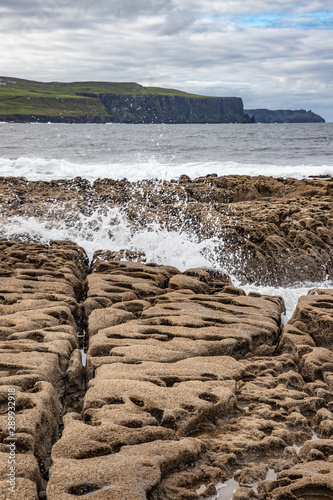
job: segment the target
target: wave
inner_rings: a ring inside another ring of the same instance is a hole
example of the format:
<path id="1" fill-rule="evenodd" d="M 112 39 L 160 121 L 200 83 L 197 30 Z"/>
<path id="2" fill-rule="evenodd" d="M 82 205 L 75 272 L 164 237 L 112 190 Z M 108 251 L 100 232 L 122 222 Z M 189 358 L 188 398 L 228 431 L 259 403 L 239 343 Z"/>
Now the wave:
<path id="1" fill-rule="evenodd" d="M 261 175 L 277 177 L 302 179 L 312 176 L 333 176 L 333 165 L 287 165 L 255 163 L 240 163 L 231 161 L 223 162 L 211 162 L 165 163 L 153 158 L 146 161 L 136 161 L 132 163 L 78 163 L 62 159 L 52 159 L 21 157 L 16 159 L 0 158 L 0 176 L 24 177 L 30 181 L 61 179 L 71 179 L 79 176 L 92 182 L 98 178 L 111 178 L 117 180 L 125 178 L 132 182 L 150 179 L 166 180 L 177 179 L 184 174 L 188 175 L 191 179 L 210 174 L 215 174 L 219 176 L 230 175 L 243 175 L 256 176 Z"/>

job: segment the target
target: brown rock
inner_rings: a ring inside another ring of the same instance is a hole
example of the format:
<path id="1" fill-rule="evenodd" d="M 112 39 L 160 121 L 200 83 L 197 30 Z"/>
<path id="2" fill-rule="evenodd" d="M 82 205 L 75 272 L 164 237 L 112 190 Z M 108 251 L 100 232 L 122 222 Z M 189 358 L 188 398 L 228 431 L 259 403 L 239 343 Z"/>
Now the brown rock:
<path id="1" fill-rule="evenodd" d="M 60 498 L 64 500 L 72 498 L 72 495 L 81 495 L 94 491 L 96 498 L 109 498 L 122 500 L 125 498 L 146 499 L 147 492 L 151 492 L 160 481 L 163 476 L 182 466 L 196 460 L 200 450 L 200 445 L 197 440 L 187 438 L 179 441 L 157 441 L 134 446 L 124 446 L 119 454 L 90 458 L 83 461 L 64 459 L 56 459 L 52 468 L 50 479 L 47 490 L 47 498 L 51 500 Z"/>
<path id="2" fill-rule="evenodd" d="M 185 275 L 177 274 L 170 279 L 169 283 L 169 287 L 176 290 L 183 289 L 188 289 L 193 291 L 196 293 L 207 293 L 209 290 L 208 284 L 204 283 L 197 278 Z"/>

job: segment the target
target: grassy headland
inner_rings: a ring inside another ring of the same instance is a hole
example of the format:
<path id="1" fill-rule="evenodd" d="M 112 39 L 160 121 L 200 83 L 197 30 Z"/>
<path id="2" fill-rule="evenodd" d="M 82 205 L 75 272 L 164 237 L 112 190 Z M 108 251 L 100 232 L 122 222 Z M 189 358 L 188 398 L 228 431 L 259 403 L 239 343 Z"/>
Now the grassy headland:
<path id="1" fill-rule="evenodd" d="M 87 117 L 110 116 L 99 98 L 100 94 L 175 96 L 190 98 L 200 98 L 205 97 L 176 90 L 153 87 L 144 87 L 136 83 L 102 82 L 80 82 L 66 83 L 54 82 L 46 83 L 10 77 L 0 77 L 0 117 L 19 115 L 40 115 L 54 117 L 78 117 L 83 115 Z"/>

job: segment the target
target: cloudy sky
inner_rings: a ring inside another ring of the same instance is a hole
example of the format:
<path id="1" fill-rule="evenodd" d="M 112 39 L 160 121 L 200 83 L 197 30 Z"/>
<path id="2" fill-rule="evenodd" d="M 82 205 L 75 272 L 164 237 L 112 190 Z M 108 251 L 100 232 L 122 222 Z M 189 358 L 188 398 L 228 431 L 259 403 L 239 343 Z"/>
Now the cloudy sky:
<path id="1" fill-rule="evenodd" d="M 331 0 L 213 0 L 0 0 L 1 51 L 0 56 L 0 74 L 43 81 L 133 81 L 146 85 L 174 88 L 206 95 L 227 96 L 239 96 L 243 98 L 245 108 L 294 109 L 309 109 L 320 114 L 328 121 L 333 121 L 333 8 Z"/>

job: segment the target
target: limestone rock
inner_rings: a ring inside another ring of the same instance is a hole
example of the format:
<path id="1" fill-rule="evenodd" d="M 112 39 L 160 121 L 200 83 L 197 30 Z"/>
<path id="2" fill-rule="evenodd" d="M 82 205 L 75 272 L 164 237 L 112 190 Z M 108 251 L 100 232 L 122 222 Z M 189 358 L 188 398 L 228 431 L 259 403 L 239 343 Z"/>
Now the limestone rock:
<path id="1" fill-rule="evenodd" d="M 169 498 L 198 498 L 197 489 L 204 484 L 206 494 L 215 492 L 217 483 L 233 478 L 239 485 L 233 496 L 240 499 L 280 500 L 332 494 L 333 428 L 332 294 L 332 290 L 314 290 L 306 297 L 300 299 L 294 315 L 281 332 L 282 298 L 255 293 L 246 295 L 242 289 L 234 287 L 226 275 L 203 268 L 191 269 L 183 273 L 173 267 L 114 259 L 113 252 L 98 252 L 89 273 L 84 253 L 72 243 L 17 243 L 0 240 L 0 406 L 0 494 L 6 494 L 7 445 L 10 441 L 7 413 L 8 388 L 15 387 L 16 403 L 17 498 L 70 498 L 84 496 L 162 500 Z M 275 182 L 263 180 L 255 185 L 244 182 L 237 197 L 257 197 L 271 189 L 292 194 L 292 182 L 278 187 Z M 84 325 L 90 327 L 85 391 L 78 333 Z M 310 232 L 319 226 L 308 215 L 301 229 Z M 314 187 L 302 183 L 303 197 Z M 277 233 L 271 240 L 277 249 L 279 242 Z M 278 223 L 272 213 L 268 224 Z M 321 183 L 315 186 L 319 193 L 323 187 Z M 209 196 L 208 188 L 201 196 Z M 213 176 L 210 185 L 218 182 Z"/>
<path id="2" fill-rule="evenodd" d="M 86 258 L 83 251 L 71 242 L 55 242 L 49 245 L 16 243 L 1 240 L 0 245 L 0 387 L 0 402 L 2 409 L 0 416 L 0 455 L 1 478 L 6 477 L 3 457 L 7 451 L 7 475 L 8 471 L 8 446 L 15 438 L 16 470 L 15 498 L 42 498 L 46 487 L 46 479 L 51 463 L 51 448 L 58 437 L 63 403 L 66 398 L 72 397 L 77 398 L 82 391 L 83 373 L 76 332 L 82 309 L 78 303 L 82 294 L 86 270 Z M 8 402 L 14 399 L 12 410 L 15 414 L 15 430 L 9 430 L 7 413 Z M 8 498 L 8 490 L 2 480 L 0 487 L 2 498 Z"/>

